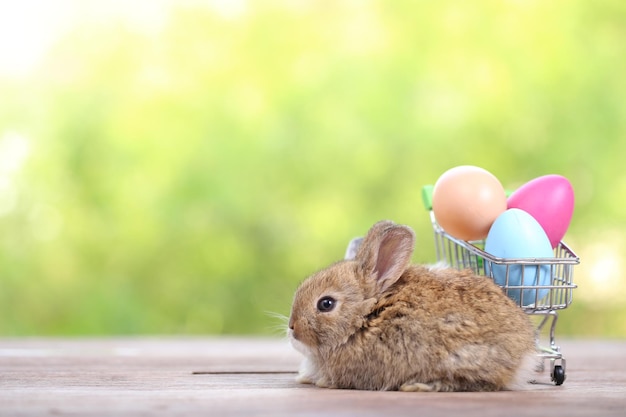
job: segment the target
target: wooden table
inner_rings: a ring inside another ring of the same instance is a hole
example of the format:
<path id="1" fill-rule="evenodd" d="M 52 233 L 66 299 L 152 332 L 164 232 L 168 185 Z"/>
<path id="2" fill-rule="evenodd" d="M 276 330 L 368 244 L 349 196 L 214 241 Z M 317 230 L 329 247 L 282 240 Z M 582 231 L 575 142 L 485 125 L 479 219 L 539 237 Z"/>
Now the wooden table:
<path id="1" fill-rule="evenodd" d="M 294 378 L 300 357 L 284 340 L 244 338 L 148 338 L 62 339 L 0 339 L 0 416 L 178 416 L 241 416 L 245 415 L 268 416 L 368 416 L 381 415 L 446 416 L 461 414 L 465 416 L 556 416 L 626 416 L 626 341 L 559 341 L 567 363 L 567 379 L 561 387 L 550 384 L 548 374 L 538 378 L 547 383 L 529 385 L 521 391 L 486 393 L 416 393 L 331 390 L 296 384 Z"/>

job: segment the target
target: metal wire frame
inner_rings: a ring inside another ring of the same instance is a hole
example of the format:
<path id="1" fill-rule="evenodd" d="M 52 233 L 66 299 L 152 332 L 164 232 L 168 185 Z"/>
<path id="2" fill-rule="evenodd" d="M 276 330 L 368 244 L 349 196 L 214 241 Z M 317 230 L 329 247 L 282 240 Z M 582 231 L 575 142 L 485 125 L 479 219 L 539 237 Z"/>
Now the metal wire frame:
<path id="1" fill-rule="evenodd" d="M 543 371 L 545 367 L 545 360 L 550 361 L 551 379 L 558 385 L 563 383 L 566 373 L 566 361 L 556 343 L 556 325 L 558 318 L 557 311 L 570 305 L 573 299 L 573 290 L 577 287 L 573 280 L 573 267 L 580 262 L 579 258 L 564 242 L 560 242 L 554 250 L 554 258 L 498 258 L 484 251 L 484 241 L 466 241 L 457 239 L 445 232 L 438 224 L 431 209 L 430 216 L 434 234 L 435 249 L 437 260 L 458 269 L 471 269 L 475 274 L 491 277 L 527 314 L 540 318 L 536 327 L 537 355 L 540 361 L 536 370 Z M 549 345 L 542 344 L 540 339 L 545 333 Z M 497 280 L 494 271 L 499 268 L 498 278 L 504 276 L 504 280 Z"/>

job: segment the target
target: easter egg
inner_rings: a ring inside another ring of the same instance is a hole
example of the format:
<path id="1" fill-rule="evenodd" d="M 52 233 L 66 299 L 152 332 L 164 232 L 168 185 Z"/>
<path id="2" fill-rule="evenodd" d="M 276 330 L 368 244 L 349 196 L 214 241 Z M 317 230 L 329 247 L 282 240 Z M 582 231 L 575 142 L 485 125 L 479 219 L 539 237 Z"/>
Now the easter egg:
<path id="1" fill-rule="evenodd" d="M 435 183 L 432 196 L 432 208 L 437 223 L 450 235 L 456 238 L 469 241 L 484 239 L 495 219 L 506 210 L 507 199 L 502 185 L 496 177 L 485 169 L 474 166 L 457 166 L 443 173 Z"/>
<path id="2" fill-rule="evenodd" d="M 546 175 L 532 180 L 523 185 L 509 196 L 507 203 L 507 208 L 519 208 L 532 215 L 541 225 L 548 237 L 553 248 L 557 246 L 567 231 L 572 217 L 574 206 L 574 193 L 571 184 L 565 177 L 558 175 Z"/>
<path id="3" fill-rule="evenodd" d="M 505 211 L 494 222 L 485 241 L 485 252 L 499 258 L 516 259 L 527 259 L 530 264 L 536 258 L 553 258 L 554 254 L 549 239 L 540 224 L 529 214 L 522 210 L 513 208 Z M 494 262 L 486 261 L 485 266 L 487 275 L 492 276 L 496 284 L 506 288 L 510 286 L 546 286 L 551 284 L 551 265 L 498 264 Z M 532 289 L 507 289 L 507 294 L 519 304 L 524 305 L 534 304 L 547 295 L 549 289 Z"/>

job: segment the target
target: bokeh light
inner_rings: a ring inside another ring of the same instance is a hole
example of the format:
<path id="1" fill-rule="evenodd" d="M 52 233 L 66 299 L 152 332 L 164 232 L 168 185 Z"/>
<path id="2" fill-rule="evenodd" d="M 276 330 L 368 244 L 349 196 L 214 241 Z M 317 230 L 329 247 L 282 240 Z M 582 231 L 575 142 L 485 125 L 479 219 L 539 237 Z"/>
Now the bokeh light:
<path id="1" fill-rule="evenodd" d="M 574 304 L 560 315 L 559 332 L 569 335 L 626 337 L 624 277 L 626 180 L 621 157 L 626 153 L 626 25 L 626 3 L 614 0 L 433 2 L 239 0 L 181 1 L 25 0 L 0 4 L 0 334 L 273 333 L 277 320 L 269 313 L 288 314 L 294 289 L 304 277 L 341 257 L 349 240 L 383 217 L 413 226 L 418 235 L 415 262 L 434 262 L 434 246 L 427 212 L 421 207 L 420 190 L 455 165 L 473 164 L 489 170 L 510 190 L 537 176 L 553 173 L 566 176 L 574 186 L 577 204 L 566 240 L 582 259 L 575 272 Z"/>

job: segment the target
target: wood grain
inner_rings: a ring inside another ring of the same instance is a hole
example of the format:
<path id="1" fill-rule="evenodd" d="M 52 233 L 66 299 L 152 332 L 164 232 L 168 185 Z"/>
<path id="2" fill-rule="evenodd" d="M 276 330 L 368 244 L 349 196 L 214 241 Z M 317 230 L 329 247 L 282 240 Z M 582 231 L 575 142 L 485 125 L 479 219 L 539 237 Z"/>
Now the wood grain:
<path id="1" fill-rule="evenodd" d="M 519 391 L 488 393 L 414 393 L 331 390 L 296 384 L 294 380 L 300 357 L 284 340 L 245 338 L 152 338 L 70 339 L 0 339 L 0 416 L 112 416 L 184 416 L 310 416 L 321 415 L 344 416 L 405 415 L 448 416 L 462 413 L 465 417 L 480 416 L 626 416 L 626 341 L 596 341 L 568 340 L 560 342 L 567 361 L 567 379 L 562 387 L 551 385 L 547 371 L 537 379 L 545 383 L 528 385 Z"/>

